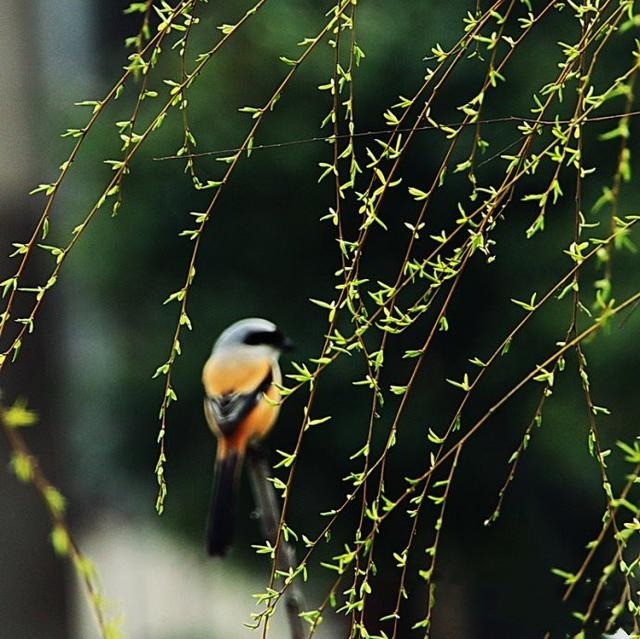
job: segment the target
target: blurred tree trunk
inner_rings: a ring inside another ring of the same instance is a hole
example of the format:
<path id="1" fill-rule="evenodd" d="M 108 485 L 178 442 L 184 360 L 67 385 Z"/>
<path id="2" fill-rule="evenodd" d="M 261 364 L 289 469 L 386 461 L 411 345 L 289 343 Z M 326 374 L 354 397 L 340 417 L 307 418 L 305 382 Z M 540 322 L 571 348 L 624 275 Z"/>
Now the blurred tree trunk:
<path id="1" fill-rule="evenodd" d="M 41 175 L 37 137 L 39 83 L 43 80 L 36 65 L 38 41 L 33 1 L 0 0 L 0 84 L 2 91 L 0 108 L 0 280 L 15 270 L 17 262 L 7 258 L 12 242 L 26 240 L 38 213 L 36 207 L 42 200 L 29 200 L 27 193 Z M 65 575 L 66 565 L 54 555 L 49 540 L 50 524 L 44 507 L 32 486 L 21 484 L 6 471 L 11 451 L 3 438 L 0 442 L 0 505 L 1 511 L 0 540 L 0 634 L 4 637 L 19 637 L 25 639 L 60 639 L 68 637 Z M 60 467 L 57 457 L 59 439 L 52 400 L 56 395 L 55 312 L 50 299 L 44 306 L 39 322 L 47 327 L 29 336 L 15 365 L 6 367 L 0 377 L 0 387 L 9 403 L 18 395 L 24 396 L 40 415 L 40 424 L 27 432 L 28 442 L 52 481 L 59 483 Z M 46 280 L 46 274 L 33 267 L 27 274 L 27 282 Z"/>

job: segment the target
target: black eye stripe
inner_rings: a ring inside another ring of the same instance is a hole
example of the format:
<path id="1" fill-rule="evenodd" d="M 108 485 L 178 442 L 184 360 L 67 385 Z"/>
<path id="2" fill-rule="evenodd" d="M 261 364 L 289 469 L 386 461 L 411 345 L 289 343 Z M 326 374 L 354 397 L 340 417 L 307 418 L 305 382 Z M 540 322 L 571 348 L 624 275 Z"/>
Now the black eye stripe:
<path id="1" fill-rule="evenodd" d="M 272 331 L 253 331 L 247 334 L 243 341 L 246 345 L 262 345 L 281 346 L 284 340 L 284 337 L 280 330 L 276 329 Z"/>

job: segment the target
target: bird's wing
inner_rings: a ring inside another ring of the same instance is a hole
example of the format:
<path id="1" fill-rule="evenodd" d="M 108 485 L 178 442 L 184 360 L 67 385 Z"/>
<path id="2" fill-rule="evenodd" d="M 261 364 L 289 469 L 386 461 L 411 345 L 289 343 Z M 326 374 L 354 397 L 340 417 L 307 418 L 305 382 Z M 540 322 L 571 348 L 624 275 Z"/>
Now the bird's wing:
<path id="1" fill-rule="evenodd" d="M 205 396 L 205 414 L 211 417 L 223 435 L 228 436 L 232 435 L 237 427 L 256 405 L 270 386 L 273 380 L 272 370 L 270 370 L 262 381 L 254 391 L 243 393 L 227 393 L 220 395 Z"/>

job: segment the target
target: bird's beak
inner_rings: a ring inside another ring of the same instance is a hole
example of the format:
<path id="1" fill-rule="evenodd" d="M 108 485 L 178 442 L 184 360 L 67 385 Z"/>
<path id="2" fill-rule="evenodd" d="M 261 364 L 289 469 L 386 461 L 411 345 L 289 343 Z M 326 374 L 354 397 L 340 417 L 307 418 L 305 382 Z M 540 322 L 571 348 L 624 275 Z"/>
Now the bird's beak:
<path id="1" fill-rule="evenodd" d="M 282 352 L 288 352 L 293 351 L 296 347 L 295 343 L 287 337 L 285 336 L 282 343 L 281 348 Z"/>

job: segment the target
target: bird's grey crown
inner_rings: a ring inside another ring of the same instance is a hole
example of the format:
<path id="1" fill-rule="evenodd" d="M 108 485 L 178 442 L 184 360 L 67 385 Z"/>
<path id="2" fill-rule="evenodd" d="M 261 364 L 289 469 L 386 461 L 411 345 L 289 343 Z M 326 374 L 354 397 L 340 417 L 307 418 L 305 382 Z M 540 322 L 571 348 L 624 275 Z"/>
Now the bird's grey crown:
<path id="1" fill-rule="evenodd" d="M 260 318 L 247 318 L 234 323 L 224 330 L 217 340 L 214 345 L 214 350 L 223 347 L 245 344 L 248 336 L 253 333 L 268 332 L 273 332 L 277 330 L 276 326 L 273 322 Z"/>

